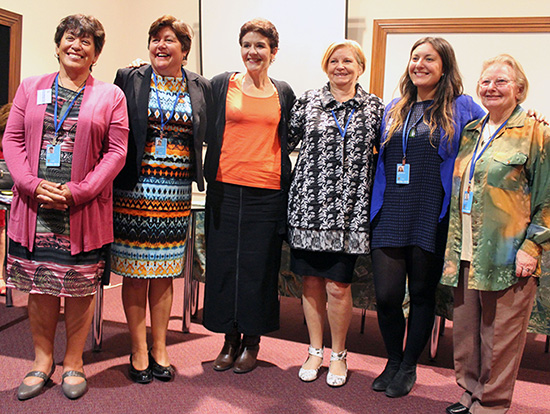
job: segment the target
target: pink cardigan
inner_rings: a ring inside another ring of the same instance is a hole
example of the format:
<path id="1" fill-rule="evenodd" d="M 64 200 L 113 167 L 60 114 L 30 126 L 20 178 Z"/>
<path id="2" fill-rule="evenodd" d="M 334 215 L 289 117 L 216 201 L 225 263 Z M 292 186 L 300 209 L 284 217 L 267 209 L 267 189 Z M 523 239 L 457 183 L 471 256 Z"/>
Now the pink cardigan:
<path id="1" fill-rule="evenodd" d="M 71 181 L 67 183 L 75 203 L 70 209 L 70 233 L 71 255 L 99 248 L 113 240 L 112 182 L 124 165 L 127 149 L 128 125 L 127 107 L 124 95 L 118 87 L 98 81 L 91 76 L 87 80 L 79 115 L 74 145 L 71 177 Z M 37 105 L 37 90 L 51 89 L 56 73 L 25 79 L 18 88 L 10 114 L 3 139 L 4 155 L 15 184 L 8 231 L 9 237 L 32 251 L 34 244 L 38 203 L 34 198 L 35 189 L 42 180 L 37 175 L 44 117 L 47 104 Z"/>

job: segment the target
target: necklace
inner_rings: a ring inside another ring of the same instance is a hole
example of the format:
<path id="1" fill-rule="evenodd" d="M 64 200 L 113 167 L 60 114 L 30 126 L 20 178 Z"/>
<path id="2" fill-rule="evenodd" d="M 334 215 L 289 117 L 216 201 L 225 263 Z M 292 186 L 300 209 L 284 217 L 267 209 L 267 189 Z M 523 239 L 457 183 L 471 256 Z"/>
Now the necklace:
<path id="1" fill-rule="evenodd" d="M 89 74 L 84 80 L 76 89 L 76 91 L 68 87 L 65 87 L 61 78 L 60 76 L 59 78 L 59 82 L 62 87 L 71 91 L 72 92 L 79 92 L 80 90 L 84 85 L 86 83 L 89 76 Z"/>

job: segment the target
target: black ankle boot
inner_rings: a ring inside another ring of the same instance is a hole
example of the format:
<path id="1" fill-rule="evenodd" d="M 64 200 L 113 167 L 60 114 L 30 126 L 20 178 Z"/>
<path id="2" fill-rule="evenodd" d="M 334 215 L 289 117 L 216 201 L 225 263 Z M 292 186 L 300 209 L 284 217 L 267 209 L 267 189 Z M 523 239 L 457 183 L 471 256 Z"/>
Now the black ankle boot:
<path id="1" fill-rule="evenodd" d="M 398 398 L 407 395 L 412 389 L 416 381 L 416 365 L 412 366 L 407 365 L 402 363 L 398 371 L 393 378 L 386 388 L 385 395 L 392 398 Z"/>
<path id="2" fill-rule="evenodd" d="M 377 392 L 381 392 L 386 391 L 388 386 L 399 370 L 401 363 L 401 361 L 392 360 L 388 360 L 388 361 L 384 370 L 372 383 L 372 389 Z"/>

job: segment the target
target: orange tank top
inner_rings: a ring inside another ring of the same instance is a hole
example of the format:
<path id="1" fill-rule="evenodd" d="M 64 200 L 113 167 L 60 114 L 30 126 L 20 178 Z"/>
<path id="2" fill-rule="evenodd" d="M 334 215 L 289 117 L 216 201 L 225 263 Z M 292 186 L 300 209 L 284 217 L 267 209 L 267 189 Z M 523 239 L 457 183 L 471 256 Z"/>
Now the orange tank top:
<path id="1" fill-rule="evenodd" d="M 281 148 L 278 130 L 281 114 L 278 94 L 276 91 L 271 97 L 254 97 L 246 95 L 242 90 L 242 75 L 233 74 L 229 81 L 226 103 L 226 120 L 217 178 L 220 182 L 267 189 L 280 189 L 281 161 Z"/>

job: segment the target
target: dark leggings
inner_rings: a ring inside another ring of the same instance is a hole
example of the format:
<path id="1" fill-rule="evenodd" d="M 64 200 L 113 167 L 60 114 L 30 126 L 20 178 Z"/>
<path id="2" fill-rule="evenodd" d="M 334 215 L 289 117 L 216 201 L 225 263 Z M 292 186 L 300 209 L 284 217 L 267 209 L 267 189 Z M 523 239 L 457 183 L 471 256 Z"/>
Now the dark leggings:
<path id="1" fill-rule="evenodd" d="M 415 366 L 429 338 L 433 324 L 435 312 L 435 292 L 442 273 L 443 258 L 415 246 L 409 246 L 401 248 L 380 248 L 372 250 L 372 259 L 379 325 L 390 361 L 402 361 L 409 366 Z M 410 300 L 407 341 L 403 352 L 403 343 L 405 332 L 405 320 L 402 308 L 405 292 L 407 275 Z"/>

